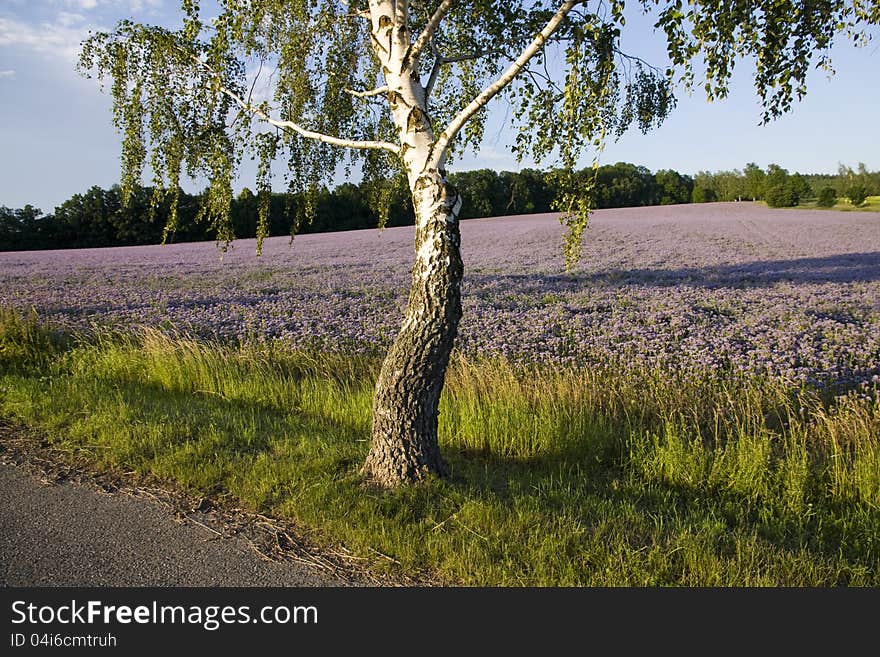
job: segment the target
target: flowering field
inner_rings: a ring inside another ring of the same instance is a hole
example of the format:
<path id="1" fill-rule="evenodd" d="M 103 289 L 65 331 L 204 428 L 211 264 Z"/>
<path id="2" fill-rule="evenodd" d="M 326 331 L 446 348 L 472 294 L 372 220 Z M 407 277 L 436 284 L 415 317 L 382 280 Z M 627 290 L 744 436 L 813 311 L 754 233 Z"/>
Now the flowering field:
<path id="1" fill-rule="evenodd" d="M 209 498 L 315 529 L 369 567 L 408 574 L 428 571 L 441 582 L 470 585 L 878 586 L 880 518 L 880 214 L 769 209 L 749 202 L 598 211 L 586 235 L 583 262 L 574 274 L 562 273 L 562 227 L 550 214 L 463 221 L 465 292 L 459 348 L 468 354 L 502 358 L 454 360 L 440 407 L 439 440 L 451 477 L 383 493 L 365 489 L 359 471 L 368 446 L 377 360 L 251 347 L 250 341 L 281 340 L 293 347 L 341 352 L 380 353 L 401 321 L 413 255 L 412 228 L 311 235 L 270 240 L 258 259 L 252 241 L 241 241 L 222 257 L 213 243 L 72 251 L 0 253 L 0 418 L 33 428 L 59 453 L 100 471 L 146 474 Z M 41 318 L 75 328 L 155 326 L 131 339 L 59 340 L 55 332 L 4 307 L 35 308 Z M 231 341 L 226 348 L 162 333 L 165 327 Z M 548 363 L 552 367 L 509 367 L 507 361 Z"/>
<path id="2" fill-rule="evenodd" d="M 623 367 L 661 366 L 686 376 L 718 372 L 772 374 L 794 383 L 865 385 L 880 380 L 880 214 L 768 209 L 751 203 L 725 203 L 596 211 L 586 235 L 583 261 L 573 274 L 562 273 L 562 228 L 551 214 L 463 221 L 464 315 L 458 347 L 466 353 L 566 364 L 595 363 Z M 43 318 L 81 328 L 96 324 L 171 326 L 204 335 L 241 340 L 280 339 L 292 345 L 336 351 L 373 352 L 388 344 L 399 324 L 409 284 L 413 228 L 391 228 L 380 232 L 372 230 L 298 236 L 291 247 L 287 238 L 270 238 L 258 259 L 252 239 L 239 241 L 224 255 L 211 243 L 62 251 L 0 253 L 0 306 L 35 309 Z"/>

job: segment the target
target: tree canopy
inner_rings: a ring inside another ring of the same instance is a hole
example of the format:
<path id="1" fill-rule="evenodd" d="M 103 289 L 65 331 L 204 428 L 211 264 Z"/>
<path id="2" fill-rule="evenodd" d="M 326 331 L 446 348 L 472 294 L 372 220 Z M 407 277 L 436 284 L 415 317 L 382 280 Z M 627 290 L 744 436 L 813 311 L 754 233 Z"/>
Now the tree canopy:
<path id="1" fill-rule="evenodd" d="M 121 21 L 113 32 L 93 34 L 83 45 L 80 69 L 110 80 L 117 127 L 123 132 L 122 185 L 125 195 L 139 180 L 147 162 L 153 171 L 157 205 L 167 190 L 171 208 L 169 231 L 174 229 L 180 175 L 205 176 L 211 183 L 203 208 L 223 243 L 234 237 L 229 220 L 233 180 L 243 157 L 259 158 L 256 186 L 262 220 L 259 237 L 266 235 L 272 160 L 285 159 L 289 191 L 315 193 L 339 167 L 359 166 L 366 178 L 384 182 L 399 172 L 405 149 L 395 129 L 393 111 L 400 98 L 386 88 L 381 53 L 405 39 L 405 67 L 422 82 L 427 113 L 440 147 L 449 144 L 451 155 L 482 142 L 488 98 L 501 93 L 511 103 L 518 132 L 511 146 L 516 155 L 573 167 L 586 150 L 600 151 L 605 141 L 636 122 L 644 131 L 660 122 L 676 104 L 671 89 L 676 77 L 690 87 L 701 82 L 710 98 L 723 97 L 738 59 L 751 56 L 756 64 L 755 83 L 767 121 L 785 111 L 803 94 L 810 66 L 830 68 L 829 49 L 840 32 L 861 44 L 870 37 L 866 27 L 878 23 L 878 4 L 869 0 L 760 0 L 753 2 L 718 0 L 641 0 L 634 5 L 656 16 L 656 27 L 665 33 L 671 67 L 662 72 L 621 49 L 625 2 L 447 0 L 382 2 L 361 0 L 219 0 L 211 19 L 196 0 L 181 0 L 182 26 L 172 29 Z M 398 33 L 381 43 L 373 20 L 394 23 Z M 377 208 L 386 207 L 390 185 L 378 184 L 372 201 Z M 270 83 L 264 98 L 253 94 L 257 78 Z M 583 197 L 582 193 L 563 199 L 566 210 Z M 300 218 L 311 218 L 315 207 L 305 203 Z M 694 63 L 701 60 L 704 76 L 697 76 Z"/>
<path id="2" fill-rule="evenodd" d="M 169 231 L 174 229 L 180 175 L 205 176 L 211 183 L 203 208 L 223 243 L 234 238 L 230 221 L 233 179 L 244 156 L 260 159 L 256 186 L 261 218 L 259 237 L 266 236 L 272 160 L 283 158 L 287 163 L 287 181 L 290 191 L 315 193 L 340 166 L 360 165 L 366 178 L 385 182 L 399 171 L 405 145 L 398 140 L 392 115 L 380 106 L 386 98 L 392 109 L 401 100 L 385 87 L 381 52 L 395 45 L 378 42 L 372 20 L 393 22 L 381 3 L 362 0 L 219 0 L 215 17 L 207 19 L 197 0 L 182 0 L 183 26 L 171 29 L 121 21 L 113 32 L 95 34 L 82 45 L 81 70 L 110 78 L 117 127 L 123 132 L 122 185 L 126 197 L 149 162 L 158 205 L 167 189 L 171 208 Z M 761 0 L 754 2 L 719 0 L 640 0 L 636 5 L 656 15 L 656 27 L 665 33 L 671 67 L 661 72 L 621 48 L 625 1 L 581 2 L 456 0 L 404 1 L 387 3 L 399 32 L 408 45 L 404 64 L 422 83 L 428 115 L 438 134 L 438 147 L 448 142 L 451 154 L 480 144 L 485 126 L 487 95 L 503 94 L 512 105 L 518 135 L 511 146 L 516 155 L 573 167 L 588 147 L 598 152 L 608 137 L 621 134 L 633 122 L 645 130 L 660 122 L 676 104 L 671 90 L 676 74 L 688 87 L 697 84 L 694 61 L 703 60 L 703 85 L 709 98 L 725 97 L 733 69 L 741 57 L 753 57 L 756 63 L 755 83 L 767 121 L 785 111 L 804 94 L 807 74 L 813 64 L 830 70 L 829 49 L 839 32 L 862 44 L 870 37 L 865 28 L 878 22 L 878 4 L 869 0 Z M 386 208 L 391 185 L 378 184 L 372 201 L 377 208 Z M 252 93 L 261 74 L 270 84 L 270 93 L 259 99 Z M 305 204 L 300 219 L 313 216 L 314 204 Z M 563 199 L 569 210 L 583 193 Z M 534 45 L 540 46 L 527 60 L 520 57 Z M 558 55 L 565 59 L 561 70 L 551 62 Z"/>

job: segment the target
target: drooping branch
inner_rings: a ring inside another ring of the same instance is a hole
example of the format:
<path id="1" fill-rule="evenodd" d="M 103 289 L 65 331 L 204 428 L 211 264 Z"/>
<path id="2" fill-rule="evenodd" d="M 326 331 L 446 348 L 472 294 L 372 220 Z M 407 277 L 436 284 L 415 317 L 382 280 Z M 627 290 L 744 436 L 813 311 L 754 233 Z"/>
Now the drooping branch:
<path id="1" fill-rule="evenodd" d="M 441 22 L 451 9 L 455 0 L 443 0 L 440 5 L 431 17 L 416 40 L 410 48 L 407 53 L 404 64 L 412 70 L 416 67 L 422 52 L 436 32 Z"/>
<path id="2" fill-rule="evenodd" d="M 389 142 L 365 140 L 349 140 L 309 130 L 291 121 L 274 119 L 259 107 L 247 104 L 238 94 L 219 84 L 217 90 L 231 98 L 244 110 L 253 114 L 272 126 L 293 131 L 303 137 L 315 140 L 335 146 L 357 149 L 366 149 L 387 150 L 395 154 L 399 154 L 400 150 L 399 146 Z"/>
<path id="3" fill-rule="evenodd" d="M 380 150 L 387 150 L 395 154 L 400 154 L 400 147 L 390 142 L 365 140 L 349 140 L 309 130 L 292 121 L 274 119 L 259 107 L 246 102 L 242 97 L 219 82 L 221 78 L 207 63 L 175 44 L 178 50 L 185 53 L 196 63 L 215 77 L 218 83 L 216 89 L 237 103 L 242 110 L 253 114 L 272 126 L 292 131 L 303 137 L 336 146 L 341 147 L 365 150 L 369 149 Z"/>
<path id="4" fill-rule="evenodd" d="M 467 121 L 509 84 L 525 66 L 543 47 L 549 38 L 555 33 L 567 16 L 577 5 L 582 4 L 583 0 L 569 0 L 564 2 L 540 32 L 509 67 L 492 83 L 488 86 L 452 119 L 448 126 L 441 133 L 434 146 L 433 156 L 436 161 L 440 161 L 446 149 Z"/>

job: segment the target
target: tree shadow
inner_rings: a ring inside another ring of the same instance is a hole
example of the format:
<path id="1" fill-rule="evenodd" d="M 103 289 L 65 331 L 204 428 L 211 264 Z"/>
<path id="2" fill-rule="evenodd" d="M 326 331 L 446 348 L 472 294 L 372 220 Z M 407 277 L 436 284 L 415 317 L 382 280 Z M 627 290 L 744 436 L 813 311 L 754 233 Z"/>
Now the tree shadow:
<path id="1" fill-rule="evenodd" d="M 807 284 L 871 282 L 880 280 L 880 251 L 805 258 L 766 260 L 702 267 L 613 269 L 583 272 L 572 274 L 482 274 L 478 271 L 467 275 L 471 282 L 477 285 L 501 282 L 521 294 L 545 294 L 574 291 L 589 285 L 633 286 L 647 286 L 666 287 L 680 285 L 698 286 L 709 288 L 757 288 L 771 286 L 778 283 Z"/>
<path id="2" fill-rule="evenodd" d="M 602 437 L 560 442 L 558 446 L 526 458 L 507 457 L 490 451 L 443 447 L 444 455 L 452 466 L 452 475 L 435 489 L 430 485 L 419 495 L 416 506 L 401 517 L 415 523 L 428 514 L 435 516 L 445 503 L 443 489 L 448 486 L 460 500 L 488 500 L 512 511 L 527 496 L 536 496 L 538 508 L 550 519 L 555 515 L 579 519 L 588 529 L 600 522 L 596 508 L 632 510 L 644 517 L 661 520 L 661 542 L 674 543 L 684 527 L 698 528 L 709 520 L 724 520 L 726 534 L 755 531 L 760 539 L 783 551 L 813 555 L 829 564 L 842 558 L 851 568 L 873 568 L 864 537 L 877 535 L 880 524 L 880 511 L 848 502 L 837 502 L 818 515 L 800 514 L 756 501 L 735 493 L 647 480 L 644 486 L 621 485 L 633 463 L 623 440 L 610 433 Z M 331 431 L 339 440 L 351 440 L 351 448 L 337 454 L 332 463 L 326 463 L 346 486 L 361 486 L 356 474 L 365 455 L 369 432 L 364 426 L 320 413 L 282 408 L 274 404 L 208 395 L 186 409 L 195 425 L 213 426 L 224 435 L 217 447 L 238 457 L 270 455 L 277 436 L 272 433 L 273 422 L 294 414 L 308 433 L 319 437 Z M 150 382 L 116 382 L 116 390 L 146 405 L 184 403 L 187 394 Z M 256 440 L 237 445 L 234 430 L 218 416 L 222 412 L 262 418 Z M 382 513 L 382 505 L 396 500 L 392 507 L 414 503 L 412 497 L 400 496 L 400 490 L 375 494 L 375 513 Z M 721 558 L 734 556 L 735 543 L 722 541 L 712 547 Z M 634 550 L 659 542 L 653 538 L 635 534 L 628 538 Z M 282 504 L 288 493 L 281 489 L 274 491 L 273 504 Z M 550 500 L 541 499 L 541 490 L 560 491 Z M 611 426 L 627 426 L 625 417 L 609 419 Z M 843 528 L 834 518 L 846 516 L 851 524 Z"/>
<path id="3" fill-rule="evenodd" d="M 134 407 L 145 409 L 150 417 L 161 416 L 163 409 L 175 408 L 180 415 L 185 415 L 192 426 L 216 428 L 224 437 L 221 447 L 234 455 L 253 454 L 269 451 L 279 436 L 271 431 L 272 427 L 289 425 L 291 417 L 296 418 L 296 424 L 303 430 L 317 435 L 328 432 L 346 436 L 368 436 L 368 431 L 362 426 L 343 421 L 338 418 L 298 408 L 292 409 L 271 402 L 238 398 L 228 398 L 210 391 L 200 390 L 192 392 L 169 388 L 156 382 L 137 381 L 122 378 L 109 382 L 118 395 Z M 235 416 L 250 418 L 256 427 L 248 442 L 239 442 L 231 424 L 225 420 Z M 196 436 L 178 438 L 184 441 Z"/>
<path id="4" fill-rule="evenodd" d="M 571 492 L 566 498 L 555 497 L 547 506 L 547 514 L 578 519 L 588 527 L 604 521 L 605 517 L 597 517 L 596 510 L 620 509 L 653 519 L 660 527 L 661 542 L 673 543 L 686 527 L 696 529 L 709 523 L 724 522 L 724 539 L 714 543 L 715 554 L 722 558 L 733 558 L 736 552 L 735 536 L 753 533 L 762 541 L 788 553 L 811 554 L 828 565 L 843 558 L 847 566 L 872 572 L 876 565 L 871 556 L 877 545 L 876 537 L 880 524 L 880 510 L 851 501 L 833 500 L 821 496 L 810 498 L 820 510 L 804 504 L 803 512 L 783 508 L 782 502 L 756 499 L 731 491 L 652 480 L 632 479 L 630 457 L 620 445 L 607 445 L 597 451 L 574 446 L 544 453 L 528 458 L 509 458 L 479 450 L 446 450 L 453 472 L 448 483 L 468 498 L 491 499 L 514 512 L 523 491 L 550 489 Z M 650 545 L 648 537 L 635 534 L 627 538 L 635 551 Z"/>

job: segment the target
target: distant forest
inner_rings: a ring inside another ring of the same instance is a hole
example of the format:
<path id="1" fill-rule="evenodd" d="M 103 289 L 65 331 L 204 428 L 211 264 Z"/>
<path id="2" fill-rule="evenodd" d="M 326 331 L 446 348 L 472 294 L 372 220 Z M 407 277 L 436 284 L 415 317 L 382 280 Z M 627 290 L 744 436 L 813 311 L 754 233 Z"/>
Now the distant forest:
<path id="1" fill-rule="evenodd" d="M 840 199 L 858 206 L 869 196 L 880 195 L 880 172 L 869 172 L 862 163 L 855 170 L 842 165 L 837 174 L 794 174 L 772 163 L 765 170 L 750 162 L 743 170 L 698 173 L 692 177 L 667 169 L 653 173 L 646 168 L 623 162 L 598 168 L 591 188 L 594 171 L 590 168 L 577 172 L 574 183 L 590 189 L 596 209 L 737 200 L 760 200 L 775 208 L 808 203 L 831 207 Z M 178 217 L 175 231 L 164 235 L 170 206 L 166 199 L 155 205 L 152 187 L 135 188 L 125 206 L 119 185 L 106 190 L 96 186 L 81 194 L 77 194 L 47 214 L 29 205 L 17 210 L 0 205 L 0 251 L 114 246 L 214 240 L 212 226 L 200 214 L 200 196 L 180 191 Z M 370 201 L 380 195 L 389 209 L 388 226 L 412 225 L 415 219 L 406 186 L 402 182 L 379 188 L 374 184 L 342 184 L 332 190 L 322 189 L 307 196 L 273 192 L 269 200 L 269 235 L 288 235 L 306 205 L 312 218 L 298 227 L 298 234 L 376 227 L 381 222 Z M 459 217 L 464 219 L 551 211 L 556 196 L 553 173 L 530 169 L 514 172 L 484 169 L 450 174 L 450 179 L 462 195 L 463 203 Z M 258 197 L 246 188 L 232 201 L 231 216 L 236 238 L 255 237 L 258 217 Z"/>

